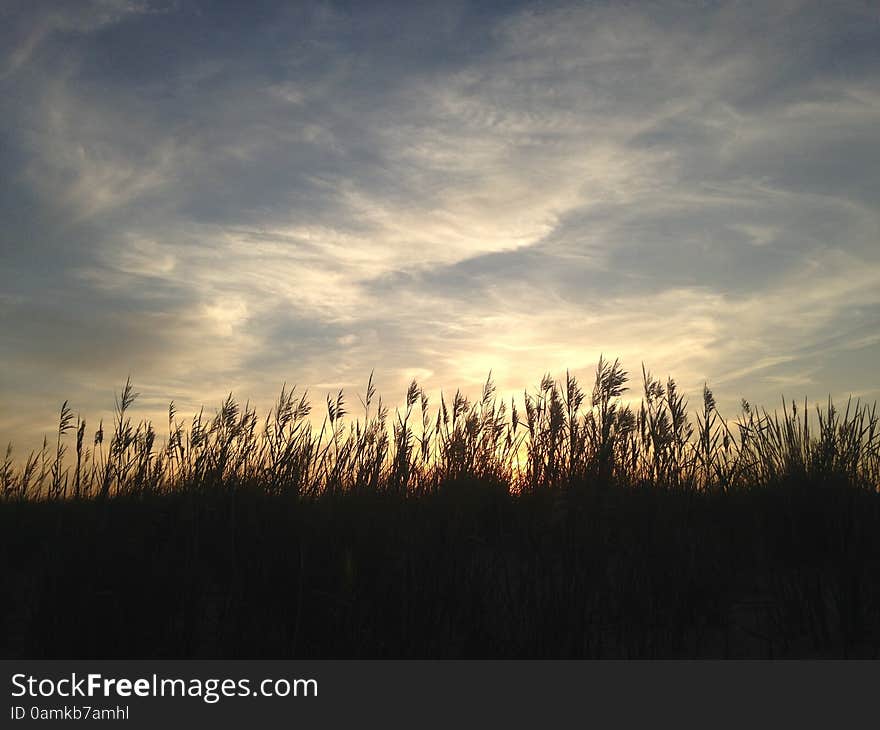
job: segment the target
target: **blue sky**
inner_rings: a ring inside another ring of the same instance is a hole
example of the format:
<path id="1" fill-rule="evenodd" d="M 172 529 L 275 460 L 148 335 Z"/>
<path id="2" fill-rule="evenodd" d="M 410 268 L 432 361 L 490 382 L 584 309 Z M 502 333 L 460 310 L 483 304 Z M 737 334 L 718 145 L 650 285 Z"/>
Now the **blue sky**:
<path id="1" fill-rule="evenodd" d="M 781 396 L 877 399 L 880 346 L 880 9 L 874 2 L 417 3 L 7 2 L 0 9 L 0 328 L 0 440 L 34 446 L 66 398 L 92 422 L 104 415 L 129 372 L 141 394 L 140 414 L 158 419 L 171 398 L 186 411 L 218 404 L 227 391 L 266 404 L 284 381 L 309 389 L 319 403 L 328 390 L 362 391 L 371 369 L 386 399 L 398 401 L 414 376 L 429 390 L 477 389 L 491 367 L 501 391 L 512 394 L 568 367 L 588 381 L 599 353 L 620 357 L 629 371 L 672 375 L 694 396 L 707 380 L 728 413 L 744 398 L 774 407 Z"/>

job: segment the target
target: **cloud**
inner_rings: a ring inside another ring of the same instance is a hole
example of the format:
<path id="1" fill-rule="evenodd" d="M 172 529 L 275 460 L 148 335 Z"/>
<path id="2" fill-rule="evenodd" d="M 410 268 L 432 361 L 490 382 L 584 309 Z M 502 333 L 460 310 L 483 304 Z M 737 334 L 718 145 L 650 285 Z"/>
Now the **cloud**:
<path id="1" fill-rule="evenodd" d="M 188 407 L 216 403 L 228 389 L 265 403 L 283 380 L 316 390 L 358 386 L 375 367 L 383 391 L 393 401 L 415 374 L 432 390 L 477 386 L 491 368 L 506 394 L 567 367 L 588 378 L 599 352 L 676 377 L 694 394 L 708 379 L 723 405 L 776 398 L 779 391 L 880 394 L 870 376 L 880 315 L 880 270 L 878 16 L 871 4 L 778 3 L 757 13 L 740 4 L 513 4 L 498 8 L 462 2 L 429 8 L 375 5 L 254 3 L 170 4 L 97 2 L 81 5 L 16 6 L 6 12 L 0 90 L 13 103 L 0 128 L 1 210 L 7 224 L 0 236 L 4 379 L 0 437 L 30 442 L 51 426 L 56 403 L 68 397 L 86 413 L 105 414 L 115 385 L 132 373 L 151 417 L 171 397 Z"/>

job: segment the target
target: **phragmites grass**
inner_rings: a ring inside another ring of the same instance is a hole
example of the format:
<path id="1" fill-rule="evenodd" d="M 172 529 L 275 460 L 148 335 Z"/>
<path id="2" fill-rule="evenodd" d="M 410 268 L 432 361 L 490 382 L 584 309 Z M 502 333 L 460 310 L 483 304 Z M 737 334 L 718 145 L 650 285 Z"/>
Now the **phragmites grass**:
<path id="1" fill-rule="evenodd" d="M 202 410 L 187 418 L 173 401 L 160 428 L 136 417 L 138 395 L 128 379 L 117 396 L 112 421 L 87 424 L 66 401 L 59 411 L 57 432 L 20 462 L 9 447 L 0 465 L 0 566 L 11 598 L 0 605 L 0 655 L 14 657 L 489 658 L 880 657 L 880 426 L 875 405 L 785 402 L 773 413 L 744 401 L 739 413 L 724 416 L 708 383 L 690 406 L 680 382 L 655 377 L 645 366 L 633 380 L 619 361 L 601 358 L 591 383 L 545 375 L 537 386 L 510 400 L 500 394 L 490 374 L 479 391 L 431 395 L 413 380 L 394 409 L 380 398 L 371 373 L 361 394 L 332 391 L 313 410 L 308 393 L 285 385 L 265 415 L 229 394 L 214 412 Z"/>
<path id="2" fill-rule="evenodd" d="M 129 378 L 116 398 L 112 433 L 108 437 L 100 421 L 89 449 L 85 422 L 64 401 L 53 451 L 44 438 L 43 447 L 16 465 L 10 444 L 0 470 L 0 489 L 5 500 L 50 500 L 169 493 L 179 490 L 232 490 L 244 486 L 306 498 L 339 493 L 387 493 L 405 497 L 437 492 L 451 485 L 466 482 L 497 485 L 515 495 L 553 489 L 651 486 L 662 489 L 729 492 L 781 483 L 848 486 L 875 492 L 880 486 L 880 430 L 876 406 L 849 401 L 842 412 L 830 401 L 814 410 L 783 401 L 781 413 L 758 409 L 743 401 L 741 413 L 730 423 L 719 413 L 713 392 L 704 385 L 701 407 L 692 420 L 685 398 L 672 378 L 663 383 L 642 366 L 642 393 L 638 407 L 624 400 L 631 379 L 619 362 L 600 358 L 589 398 L 570 372 L 561 382 L 546 374 L 535 392 L 524 392 L 521 405 L 499 401 L 491 373 L 474 403 L 458 390 L 450 403 L 442 393 L 433 412 L 428 394 L 413 380 L 401 407 L 390 417 L 370 374 L 365 394 L 359 397 L 362 412 L 351 418 L 343 390 L 327 397 L 322 424 L 316 428 L 308 396 L 284 385 L 273 408 L 262 421 L 250 404 L 241 405 L 231 393 L 211 418 L 200 410 L 188 423 L 180 419 L 174 401 L 168 407 L 167 435 L 160 438 L 150 421 L 133 422 L 129 413 L 138 396 Z M 73 463 L 69 465 L 68 440 L 73 438 Z"/>

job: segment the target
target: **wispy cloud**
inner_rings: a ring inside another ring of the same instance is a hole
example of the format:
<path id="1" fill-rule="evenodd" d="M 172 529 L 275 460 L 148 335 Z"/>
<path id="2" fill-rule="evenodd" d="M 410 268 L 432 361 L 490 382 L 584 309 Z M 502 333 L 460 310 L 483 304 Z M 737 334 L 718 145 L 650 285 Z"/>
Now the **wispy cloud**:
<path id="1" fill-rule="evenodd" d="M 150 408 L 171 397 L 185 404 L 215 403 L 229 388 L 261 402 L 284 380 L 317 389 L 357 385 L 375 367 L 384 392 L 395 397 L 415 375 L 433 389 L 476 385 L 491 368 L 506 392 L 517 391 L 547 370 L 588 372 L 600 352 L 675 375 L 690 390 L 714 382 L 722 404 L 800 394 L 880 394 L 872 376 L 880 314 L 880 84 L 880 17 L 872 4 L 780 3 L 758 9 L 731 2 L 695 10 L 691 4 L 526 4 L 494 10 L 475 2 L 416 9 L 406 5 L 168 4 L 97 2 L 79 5 L 13 6 L 6 12 L 0 90 L 11 103 L 0 130 L 0 207 L 6 224 L 0 236 L 4 376 L 0 437 L 30 440 L 51 424 L 55 402 L 69 397 L 84 411 L 97 414 L 112 400 L 108 389 L 131 372 Z"/>

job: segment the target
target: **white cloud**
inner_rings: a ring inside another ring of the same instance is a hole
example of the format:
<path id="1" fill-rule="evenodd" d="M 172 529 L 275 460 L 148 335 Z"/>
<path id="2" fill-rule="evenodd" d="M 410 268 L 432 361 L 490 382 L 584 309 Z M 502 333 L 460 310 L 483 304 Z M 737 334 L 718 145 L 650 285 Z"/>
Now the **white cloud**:
<path id="1" fill-rule="evenodd" d="M 51 48 L 57 21 L 35 20 L 19 40 L 0 85 L 26 72 L 40 82 L 25 90 L 11 134 L 23 152 L 15 183 L 37 194 L 43 219 L 59 222 L 30 263 L 17 263 L 23 281 L 60 251 L 60 289 L 41 315 L 64 309 L 71 325 L 57 330 L 27 310 L 40 291 L 8 295 L 19 348 L 14 361 L 22 408 L 44 409 L 45 389 L 26 390 L 26 373 L 62 370 L 87 407 L 130 370 L 148 401 L 216 402 L 229 388 L 266 400 L 283 379 L 320 389 L 362 383 L 372 368 L 392 401 L 415 375 L 431 388 L 478 387 L 491 368 L 505 393 L 518 392 L 546 371 L 588 373 L 600 353 L 673 375 L 694 392 L 708 379 L 724 404 L 806 387 L 814 397 L 846 387 L 821 368 L 831 352 L 847 347 L 861 363 L 880 309 L 880 217 L 875 190 L 880 90 L 859 59 L 836 51 L 835 23 L 853 22 L 814 5 L 777 5 L 758 16 L 735 4 L 714 11 L 671 3 L 664 8 L 575 5 L 495 17 L 476 47 L 435 61 L 418 47 L 401 63 L 376 39 L 353 37 L 357 18 L 323 12 L 302 25 L 321 39 L 301 38 L 274 52 L 259 29 L 227 49 L 181 45 L 179 66 L 136 80 L 84 72 L 91 30 L 110 28 L 125 8 L 117 4 L 75 27 L 85 40 L 66 48 L 62 68 L 43 67 L 39 47 Z M 0 421 L 0 435 L 34 431 L 20 418 Z M 838 70 L 824 66 L 822 53 L 838 53 Z M 450 45 L 468 29 L 448 26 Z M 12 230 L 3 245 L 24 245 Z M 41 345 L 29 331 L 52 333 Z"/>

